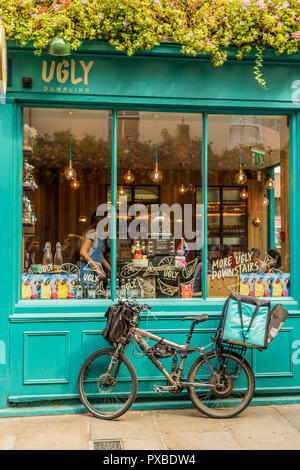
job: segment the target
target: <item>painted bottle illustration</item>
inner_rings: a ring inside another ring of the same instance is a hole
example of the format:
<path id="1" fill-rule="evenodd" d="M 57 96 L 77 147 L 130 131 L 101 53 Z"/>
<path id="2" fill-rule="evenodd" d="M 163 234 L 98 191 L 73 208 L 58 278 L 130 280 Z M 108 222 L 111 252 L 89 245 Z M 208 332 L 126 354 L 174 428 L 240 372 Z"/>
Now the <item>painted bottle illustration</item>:
<path id="1" fill-rule="evenodd" d="M 24 299 L 31 299 L 32 292 L 32 288 L 30 284 L 30 280 L 28 279 L 27 279 L 22 283 L 21 290 L 21 298 Z"/>
<path id="2" fill-rule="evenodd" d="M 47 279 L 43 281 L 41 285 L 41 299 L 50 299 L 51 297 L 52 289 L 50 283 L 50 279 Z"/>
<path id="3" fill-rule="evenodd" d="M 74 280 L 72 280 L 69 285 L 68 297 L 69 299 L 73 299 L 77 297 L 77 288 L 76 281 Z"/>
<path id="4" fill-rule="evenodd" d="M 40 299 L 41 292 L 41 288 L 40 283 L 38 280 L 35 280 L 32 286 L 32 293 L 31 298 L 34 299 Z"/>
<path id="5" fill-rule="evenodd" d="M 51 294 L 51 298 L 53 299 L 57 299 L 57 295 L 58 281 L 59 280 L 55 279 L 51 282 L 52 291 Z"/>
<path id="6" fill-rule="evenodd" d="M 273 297 L 280 297 L 282 296 L 282 292 L 283 288 L 282 287 L 280 278 L 278 277 L 273 283 Z"/>
<path id="7" fill-rule="evenodd" d="M 250 282 L 250 285 L 249 296 L 254 296 L 254 290 L 255 278 L 252 278 Z"/>
<path id="8" fill-rule="evenodd" d="M 67 299 L 68 297 L 69 287 L 68 289 L 67 283 L 67 279 L 64 278 L 61 282 L 58 283 L 57 292 L 57 298 L 60 299 Z"/>

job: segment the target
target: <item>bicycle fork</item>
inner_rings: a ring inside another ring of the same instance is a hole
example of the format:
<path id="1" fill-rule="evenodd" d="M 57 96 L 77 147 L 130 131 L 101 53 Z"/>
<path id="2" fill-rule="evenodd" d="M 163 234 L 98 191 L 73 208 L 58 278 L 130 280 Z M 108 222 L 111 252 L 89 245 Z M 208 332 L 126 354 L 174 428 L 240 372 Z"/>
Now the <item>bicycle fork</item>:
<path id="1" fill-rule="evenodd" d="M 114 369 L 114 368 L 119 358 L 121 352 L 122 344 L 118 344 L 118 345 L 113 355 L 108 368 L 106 375 L 106 379 L 111 378 L 116 379 L 118 373 L 121 365 L 121 361 L 116 365 L 118 366 Z M 113 375 L 111 375 L 113 370 L 115 371 L 114 372 Z"/>

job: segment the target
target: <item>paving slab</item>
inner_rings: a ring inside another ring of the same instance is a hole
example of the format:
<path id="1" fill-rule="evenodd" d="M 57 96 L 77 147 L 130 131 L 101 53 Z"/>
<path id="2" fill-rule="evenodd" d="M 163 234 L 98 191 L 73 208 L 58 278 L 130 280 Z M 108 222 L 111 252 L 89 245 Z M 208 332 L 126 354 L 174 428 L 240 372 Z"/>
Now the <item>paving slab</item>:
<path id="1" fill-rule="evenodd" d="M 300 435 L 293 425 L 273 406 L 264 406 L 262 407 L 250 407 L 243 413 L 235 418 L 223 420 L 224 426 L 231 434 L 237 442 L 241 445 L 242 449 L 247 449 L 256 450 L 260 449 L 267 450 L 300 450 Z"/>
<path id="2" fill-rule="evenodd" d="M 197 432 L 189 431 L 185 432 L 177 431 L 175 432 L 163 433 L 163 439 L 168 450 L 214 450 L 218 449 L 227 450 L 240 450 L 241 448 L 238 442 L 234 439 L 230 433 L 225 431 L 213 432 Z"/>
<path id="3" fill-rule="evenodd" d="M 89 418 L 90 434 L 91 440 L 108 439 L 123 439 L 124 445 L 126 449 L 135 449 L 134 444 L 135 440 L 139 449 L 152 450 L 156 448 L 160 450 L 164 448 L 157 429 L 156 424 L 151 413 L 146 413 L 131 411 L 116 420 L 110 421 L 106 421 L 95 418 Z"/>
<path id="4" fill-rule="evenodd" d="M 273 406 L 249 406 L 246 410 L 236 417 L 222 420 L 226 428 L 232 432 L 239 434 L 245 432 L 253 433 L 259 431 L 264 432 L 287 433 L 295 430 L 285 417 L 280 414 Z"/>
<path id="5" fill-rule="evenodd" d="M 277 406 L 272 406 L 286 419 L 287 419 L 290 424 L 299 432 L 300 432 L 300 406 L 298 405 L 275 405 Z"/>
<path id="6" fill-rule="evenodd" d="M 4 419 L 0 419 L 0 450 L 12 450 L 16 444 L 16 440 L 19 430 L 21 418 L 2 418 Z"/>
<path id="7" fill-rule="evenodd" d="M 56 422 L 52 418 L 44 417 L 44 420 L 37 420 L 36 422 L 26 423 L 21 422 L 15 444 L 14 449 L 19 450 L 27 449 L 34 450 L 50 449 L 53 450 L 84 450 L 88 449 L 88 442 L 89 438 L 88 433 L 88 425 L 87 421 L 71 420 L 59 420 Z"/>
<path id="8" fill-rule="evenodd" d="M 183 410 L 179 413 L 174 413 L 171 409 L 167 413 L 153 412 L 159 429 L 163 433 L 169 433 L 170 429 L 176 433 L 178 429 L 181 432 L 220 432 L 224 431 L 224 427 L 223 423 L 219 420 L 207 417 L 198 411 L 193 409 L 191 410 Z"/>

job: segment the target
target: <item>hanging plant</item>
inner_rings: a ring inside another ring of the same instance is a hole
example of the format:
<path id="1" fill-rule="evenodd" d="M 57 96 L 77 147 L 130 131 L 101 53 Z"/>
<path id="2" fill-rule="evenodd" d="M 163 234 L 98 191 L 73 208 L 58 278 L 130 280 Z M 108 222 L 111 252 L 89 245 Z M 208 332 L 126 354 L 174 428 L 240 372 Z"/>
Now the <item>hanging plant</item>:
<path id="1" fill-rule="evenodd" d="M 263 58 L 263 50 L 261 47 L 257 46 L 256 49 L 256 56 L 254 70 L 254 74 L 255 78 L 259 84 L 262 88 L 267 89 L 266 81 L 265 80 L 262 74 Z"/>
<path id="2" fill-rule="evenodd" d="M 232 51 L 236 49 L 236 58 L 241 59 L 253 49 L 256 51 L 254 75 L 259 84 L 265 88 L 266 84 L 262 76 L 262 50 L 270 48 L 278 55 L 298 52 L 300 37 L 300 0 L 137 0 L 0 0 L 0 20 L 5 27 L 8 38 L 16 41 L 22 47 L 29 43 L 33 44 L 37 54 L 41 53 L 58 33 L 65 42 L 70 44 L 71 50 L 75 51 L 83 42 L 99 39 L 106 41 L 117 49 L 131 55 L 140 50 L 149 50 L 158 45 L 167 38 L 173 38 L 173 42 L 181 45 L 181 52 L 189 56 L 210 55 L 215 66 L 221 66 L 227 59 L 230 46 Z"/>

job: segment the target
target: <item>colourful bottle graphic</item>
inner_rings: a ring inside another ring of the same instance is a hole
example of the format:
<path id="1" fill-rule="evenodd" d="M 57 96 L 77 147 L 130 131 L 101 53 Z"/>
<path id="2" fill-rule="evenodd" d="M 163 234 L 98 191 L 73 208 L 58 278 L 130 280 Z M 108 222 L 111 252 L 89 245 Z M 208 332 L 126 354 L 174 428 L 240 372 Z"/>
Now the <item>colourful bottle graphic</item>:
<path id="1" fill-rule="evenodd" d="M 50 299 L 51 297 L 52 289 L 50 283 L 50 279 L 46 279 L 41 285 L 41 299 Z"/>
<path id="2" fill-rule="evenodd" d="M 63 279 L 62 281 L 58 283 L 57 292 L 57 298 L 60 299 L 66 299 L 68 298 L 68 294 L 69 290 L 67 284 L 66 285 L 67 279 Z"/>

